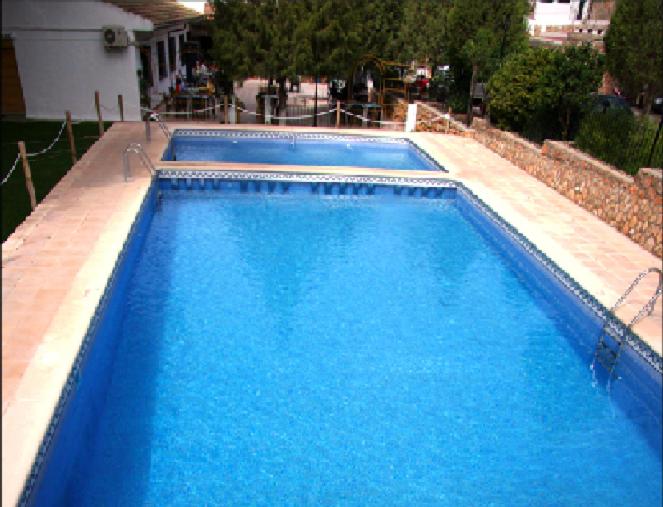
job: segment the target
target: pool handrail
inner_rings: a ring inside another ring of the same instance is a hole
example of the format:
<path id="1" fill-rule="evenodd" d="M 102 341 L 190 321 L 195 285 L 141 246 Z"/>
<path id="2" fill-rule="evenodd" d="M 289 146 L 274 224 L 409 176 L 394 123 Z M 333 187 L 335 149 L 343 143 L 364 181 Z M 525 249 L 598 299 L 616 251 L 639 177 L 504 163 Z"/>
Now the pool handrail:
<path id="1" fill-rule="evenodd" d="M 129 153 L 137 153 L 142 163 L 148 170 L 152 177 L 156 176 L 156 168 L 147 155 L 140 143 L 130 143 L 123 152 L 123 168 L 124 182 L 128 181 L 131 176 L 131 170 L 129 160 Z"/>
<path id="2" fill-rule="evenodd" d="M 632 319 L 626 327 L 629 330 L 647 316 L 653 313 L 656 302 L 663 292 L 663 272 L 660 268 L 654 267 L 650 267 L 640 273 L 610 309 L 610 313 L 614 315 L 617 308 L 622 305 L 628 296 L 641 281 L 648 275 L 653 272 L 658 273 L 659 277 L 659 282 L 656 291 L 648 301 Z M 607 369 L 611 379 L 620 356 L 625 342 L 625 337 L 616 337 L 611 335 L 616 344 L 616 350 L 610 347 L 606 341 L 607 333 L 607 329 L 610 322 L 610 317 L 606 317 L 595 349 L 594 358 L 592 362 L 592 368 L 597 360 Z"/>

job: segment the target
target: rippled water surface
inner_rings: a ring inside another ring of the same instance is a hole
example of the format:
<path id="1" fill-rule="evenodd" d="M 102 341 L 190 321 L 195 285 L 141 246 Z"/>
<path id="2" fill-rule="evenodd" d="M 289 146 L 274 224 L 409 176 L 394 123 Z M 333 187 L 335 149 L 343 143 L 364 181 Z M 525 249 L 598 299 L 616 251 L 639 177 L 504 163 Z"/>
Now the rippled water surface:
<path id="1" fill-rule="evenodd" d="M 439 170 L 438 166 L 428 160 L 410 143 L 402 142 L 361 142 L 326 140 L 316 140 L 301 138 L 289 138 L 270 139 L 243 137 L 206 137 L 174 136 L 168 152 L 164 155 L 164 160 L 191 161 L 212 161 L 319 166 L 352 166 L 378 168 L 413 170 Z"/>
<path id="2" fill-rule="evenodd" d="M 230 194 L 190 190 L 167 192 L 153 220 L 143 251 L 131 281 L 108 394 L 99 427 L 75 465 L 67 487 L 67 505 L 584 505 L 659 506 L 661 502 L 661 452 L 634 423 L 634 417 L 660 431 L 645 412 L 627 419 L 603 387 L 591 384 L 591 345 L 571 346 L 581 333 L 597 330 L 560 311 L 554 299 L 528 282 L 528 276 L 469 223 L 452 199 Z"/>

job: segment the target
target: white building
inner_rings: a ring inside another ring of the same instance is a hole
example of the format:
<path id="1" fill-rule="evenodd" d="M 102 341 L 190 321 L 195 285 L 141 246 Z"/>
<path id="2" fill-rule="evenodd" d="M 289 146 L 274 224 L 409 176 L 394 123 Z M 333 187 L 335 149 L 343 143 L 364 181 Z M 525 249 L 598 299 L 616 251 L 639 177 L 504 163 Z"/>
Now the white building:
<path id="1" fill-rule="evenodd" d="M 591 0 L 537 0 L 534 4 L 533 14 L 528 21 L 529 30 L 532 35 L 548 31 L 569 31 L 575 22 L 587 19 L 591 6 Z"/>
<path id="2" fill-rule="evenodd" d="M 123 96 L 125 120 L 140 120 L 139 70 L 149 84 L 149 106 L 155 106 L 174 83 L 177 72 L 186 73 L 182 49 L 187 40 L 190 22 L 201 17 L 196 11 L 183 7 L 174 0 L 99 0 L 71 1 L 49 0 L 2 0 L 3 71 L 2 114 L 21 114 L 21 106 L 26 117 L 38 119 L 62 119 L 65 110 L 71 111 L 73 119 L 96 119 L 94 91 L 100 91 L 103 119 L 119 120 L 118 94 Z M 105 27 L 118 27 L 112 31 L 118 43 L 110 43 L 105 38 Z"/>

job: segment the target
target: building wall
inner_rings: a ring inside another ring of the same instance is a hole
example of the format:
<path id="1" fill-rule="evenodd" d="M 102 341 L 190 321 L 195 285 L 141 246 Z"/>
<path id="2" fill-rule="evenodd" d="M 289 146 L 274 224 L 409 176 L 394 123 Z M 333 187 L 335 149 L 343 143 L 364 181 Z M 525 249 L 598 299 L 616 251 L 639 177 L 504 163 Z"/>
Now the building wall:
<path id="1" fill-rule="evenodd" d="M 528 20 L 530 32 L 533 34 L 536 27 L 542 31 L 554 31 L 558 30 L 562 27 L 573 24 L 576 18 L 580 8 L 580 0 L 572 0 L 568 3 L 561 3 L 555 0 L 551 3 L 537 1 L 534 9 L 533 18 Z M 587 1 L 583 9 L 583 16 L 588 10 Z"/>
<path id="2" fill-rule="evenodd" d="M 151 107 L 155 106 L 163 100 L 164 95 L 169 93 L 170 87 L 175 87 L 175 79 L 178 72 L 183 76 L 186 76 L 186 66 L 181 64 L 181 51 L 179 37 L 181 34 L 185 34 L 185 41 L 188 40 L 188 26 L 183 24 L 166 29 L 155 30 L 154 35 L 150 42 L 151 63 L 153 80 L 153 85 L 150 90 Z M 159 79 L 158 54 L 158 41 L 164 42 L 166 67 L 167 73 L 166 77 Z M 176 59 L 176 67 L 175 71 L 171 71 L 169 65 L 169 53 L 168 38 L 175 37 Z"/>
<path id="3" fill-rule="evenodd" d="M 133 31 L 148 31 L 153 29 L 152 23 L 144 18 L 128 13 L 117 7 L 97 0 L 69 1 L 2 0 L 2 33 L 13 38 L 28 118 L 63 119 L 65 110 L 70 110 L 74 119 L 96 119 L 94 96 L 95 89 L 100 92 L 103 118 L 111 120 L 119 119 L 117 95 L 123 94 L 125 120 L 140 120 L 138 82 L 136 70 L 140 65 L 135 48 L 131 47 L 109 51 L 104 48 L 101 27 L 107 25 L 122 25 L 128 30 L 130 42 L 134 39 Z"/>

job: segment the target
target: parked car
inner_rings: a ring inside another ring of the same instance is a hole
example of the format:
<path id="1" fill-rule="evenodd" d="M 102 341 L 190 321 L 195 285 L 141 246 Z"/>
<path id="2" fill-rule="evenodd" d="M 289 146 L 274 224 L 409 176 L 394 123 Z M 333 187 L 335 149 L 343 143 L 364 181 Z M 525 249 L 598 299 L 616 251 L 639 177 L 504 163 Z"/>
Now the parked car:
<path id="1" fill-rule="evenodd" d="M 653 101 L 651 110 L 655 113 L 663 115 L 663 97 L 655 97 Z"/>
<path id="2" fill-rule="evenodd" d="M 592 94 L 590 102 L 590 110 L 593 112 L 605 112 L 608 110 L 622 110 L 632 114 L 632 111 L 628 102 L 622 97 L 615 95 Z"/>

